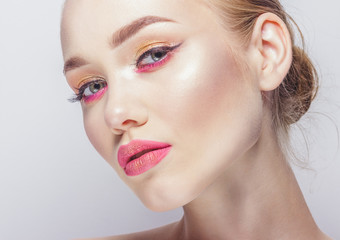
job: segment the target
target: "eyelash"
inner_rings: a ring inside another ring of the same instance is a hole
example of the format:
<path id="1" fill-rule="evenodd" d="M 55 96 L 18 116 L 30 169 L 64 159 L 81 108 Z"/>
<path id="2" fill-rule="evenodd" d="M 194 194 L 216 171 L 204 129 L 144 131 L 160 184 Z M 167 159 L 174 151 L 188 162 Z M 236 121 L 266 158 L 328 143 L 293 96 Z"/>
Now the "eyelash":
<path id="1" fill-rule="evenodd" d="M 83 101 L 87 103 L 95 100 L 102 96 L 104 92 L 105 92 L 107 88 L 107 84 L 105 80 L 100 79 L 96 79 L 98 80 L 91 81 L 84 84 L 79 88 L 77 89 L 78 91 L 78 93 L 73 97 L 68 100 L 71 102 L 76 102 Z M 85 96 L 85 93 L 86 89 L 95 85 L 98 84 L 102 87 L 99 90 L 91 95 L 87 96 Z"/>
<path id="2" fill-rule="evenodd" d="M 135 64 L 136 70 L 137 73 L 150 72 L 156 68 L 166 63 L 170 59 L 171 55 L 181 44 L 178 44 L 174 46 L 160 46 L 152 48 L 139 56 Z M 68 100 L 71 102 L 75 102 L 84 101 L 85 103 L 94 101 L 101 97 L 106 90 L 107 89 L 107 85 L 106 81 L 101 79 L 96 79 L 98 80 L 91 81 L 84 84 L 78 89 L 78 93 Z M 96 84 L 103 84 L 101 89 L 89 96 L 85 96 L 85 90 L 92 85 L 93 86 Z M 149 57 L 151 57 L 154 62 L 152 63 L 142 64 L 143 61 Z M 153 59 L 152 55 L 157 53 L 161 53 L 161 56 L 160 56 L 158 61 Z"/>
<path id="3" fill-rule="evenodd" d="M 170 58 L 175 49 L 177 49 L 182 44 L 178 44 L 174 46 L 161 46 L 152 48 L 149 50 L 143 53 L 137 60 L 135 64 L 137 73 L 149 72 L 154 70 L 156 68 L 166 63 Z M 148 58 L 151 57 L 154 62 L 152 63 L 143 64 L 141 63 Z M 154 57 L 159 58 L 159 60 L 154 60 L 152 55 L 158 54 L 156 53 L 161 53 L 161 57 L 160 55 L 159 57 L 155 56 Z"/>

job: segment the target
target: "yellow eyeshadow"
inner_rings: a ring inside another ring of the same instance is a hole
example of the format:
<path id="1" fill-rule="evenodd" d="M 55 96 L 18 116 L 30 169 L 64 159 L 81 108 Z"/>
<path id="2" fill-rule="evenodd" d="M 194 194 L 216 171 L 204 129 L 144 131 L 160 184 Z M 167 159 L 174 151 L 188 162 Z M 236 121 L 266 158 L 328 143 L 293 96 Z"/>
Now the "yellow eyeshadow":
<path id="1" fill-rule="evenodd" d="M 93 76 L 92 76 L 89 76 L 82 78 L 77 85 L 78 90 L 80 87 L 88 82 L 90 82 L 92 80 L 97 80 L 101 78 Z"/>
<path id="2" fill-rule="evenodd" d="M 150 42 L 145 42 L 138 47 L 136 49 L 136 57 L 140 56 L 141 55 L 151 49 L 158 46 L 167 46 L 171 45 L 167 42 L 157 41 L 148 41 Z"/>

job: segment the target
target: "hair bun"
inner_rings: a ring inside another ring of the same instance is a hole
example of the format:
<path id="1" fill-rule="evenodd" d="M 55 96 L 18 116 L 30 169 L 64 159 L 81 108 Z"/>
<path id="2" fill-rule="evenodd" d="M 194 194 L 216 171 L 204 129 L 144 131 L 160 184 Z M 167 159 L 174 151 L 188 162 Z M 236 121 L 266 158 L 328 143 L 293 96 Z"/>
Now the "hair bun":
<path id="1" fill-rule="evenodd" d="M 288 125 L 295 123 L 307 112 L 310 106 L 312 101 L 315 97 L 318 90 L 318 77 L 317 72 L 310 59 L 307 55 L 304 50 L 294 45 L 293 50 L 293 58 L 291 67 L 287 75 L 275 94 L 273 95 L 278 95 L 278 108 L 283 121 Z"/>

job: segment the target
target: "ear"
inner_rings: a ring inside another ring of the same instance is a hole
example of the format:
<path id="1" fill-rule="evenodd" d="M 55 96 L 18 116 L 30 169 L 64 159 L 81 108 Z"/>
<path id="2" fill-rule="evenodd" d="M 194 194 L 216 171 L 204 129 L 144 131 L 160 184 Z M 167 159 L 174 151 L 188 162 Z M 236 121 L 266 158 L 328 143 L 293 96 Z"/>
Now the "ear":
<path id="1" fill-rule="evenodd" d="M 255 24 L 249 47 L 252 49 L 253 57 L 252 55 L 253 62 L 257 71 L 259 82 L 260 91 L 270 91 L 276 89 L 281 83 L 289 71 L 292 61 L 292 46 L 290 34 L 285 24 L 277 15 L 270 13 L 266 13 L 259 16 Z"/>

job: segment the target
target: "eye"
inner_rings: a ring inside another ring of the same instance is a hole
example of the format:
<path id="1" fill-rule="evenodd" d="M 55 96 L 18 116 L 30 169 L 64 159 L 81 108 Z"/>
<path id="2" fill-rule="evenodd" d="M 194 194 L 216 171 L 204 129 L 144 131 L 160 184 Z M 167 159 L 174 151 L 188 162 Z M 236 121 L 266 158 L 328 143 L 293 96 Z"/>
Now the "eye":
<path id="1" fill-rule="evenodd" d="M 157 47 L 159 48 L 152 49 L 147 52 L 140 57 L 137 66 L 139 67 L 154 63 L 160 61 L 165 58 L 169 51 L 169 49 L 164 47 Z"/>
<path id="2" fill-rule="evenodd" d="M 83 91 L 83 97 L 89 97 L 97 93 L 101 90 L 105 88 L 106 86 L 106 82 L 102 81 L 94 81 L 96 82 L 89 83 L 85 89 Z"/>
<path id="3" fill-rule="evenodd" d="M 72 98 L 68 100 L 72 102 L 82 101 L 82 100 L 86 103 L 99 99 L 105 92 L 107 88 L 107 82 L 103 80 L 95 80 L 84 84 L 78 89 L 78 93 Z"/>
<path id="4" fill-rule="evenodd" d="M 162 65 L 169 60 L 170 56 L 173 51 L 181 45 L 179 44 L 175 46 L 163 46 L 155 47 L 145 52 L 138 58 L 137 63 L 136 61 L 137 72 L 146 72 L 151 71 L 157 67 L 158 67 Z"/>

